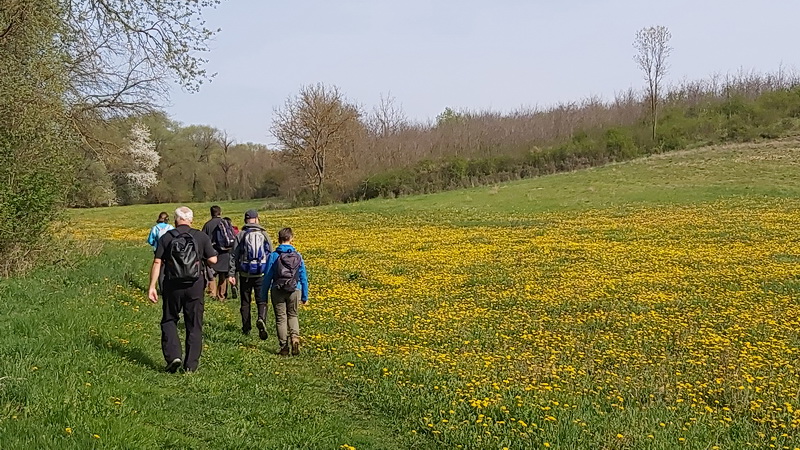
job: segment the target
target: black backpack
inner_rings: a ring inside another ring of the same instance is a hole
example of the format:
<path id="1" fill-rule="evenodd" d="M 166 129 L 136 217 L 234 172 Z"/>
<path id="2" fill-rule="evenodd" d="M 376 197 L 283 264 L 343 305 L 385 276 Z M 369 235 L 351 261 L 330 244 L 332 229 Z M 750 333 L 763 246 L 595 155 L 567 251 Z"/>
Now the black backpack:
<path id="1" fill-rule="evenodd" d="M 295 292 L 297 288 L 299 270 L 302 263 L 302 259 L 298 252 L 290 252 L 280 253 L 275 263 L 275 268 L 273 286 L 277 289 L 284 292 Z"/>
<path id="2" fill-rule="evenodd" d="M 192 234 L 188 233 L 182 233 L 177 230 L 170 230 L 169 233 L 173 238 L 166 250 L 166 265 L 165 278 L 171 281 L 186 283 L 192 283 L 198 280 L 202 274 L 201 267 L 201 262 L 198 251 L 196 242 Z"/>
<path id="3" fill-rule="evenodd" d="M 235 242 L 235 236 L 232 224 L 222 218 L 212 234 L 213 236 L 213 243 L 221 250 L 230 250 L 233 246 Z"/>

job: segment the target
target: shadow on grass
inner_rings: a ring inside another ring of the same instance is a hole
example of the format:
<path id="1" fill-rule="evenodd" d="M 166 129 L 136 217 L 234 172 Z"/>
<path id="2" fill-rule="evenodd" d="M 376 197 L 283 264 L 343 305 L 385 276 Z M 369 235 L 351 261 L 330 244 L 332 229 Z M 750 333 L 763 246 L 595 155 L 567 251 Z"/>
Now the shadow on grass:
<path id="1" fill-rule="evenodd" d="M 124 345 L 112 339 L 106 339 L 98 335 L 94 335 L 89 338 L 93 345 L 98 349 L 114 353 L 126 360 L 146 368 L 158 371 L 163 371 L 163 364 L 154 360 L 140 349 L 129 345 Z"/>

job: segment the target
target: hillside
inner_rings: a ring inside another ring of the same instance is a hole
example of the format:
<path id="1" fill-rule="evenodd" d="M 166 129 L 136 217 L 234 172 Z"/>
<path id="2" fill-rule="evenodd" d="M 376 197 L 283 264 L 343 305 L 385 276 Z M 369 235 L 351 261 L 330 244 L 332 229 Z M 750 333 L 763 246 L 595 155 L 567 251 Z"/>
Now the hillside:
<path id="1" fill-rule="evenodd" d="M 206 345 L 197 374 L 173 376 L 163 374 L 158 331 L 159 307 L 148 304 L 142 291 L 151 254 L 142 241 L 158 212 L 177 205 L 150 205 L 70 211 L 73 231 L 80 238 L 104 240 L 103 252 L 72 267 L 63 263 L 0 284 L 0 448 L 6 448 L 451 448 L 693 448 L 798 447 L 800 313 L 796 307 L 800 255 L 793 243 L 800 239 L 800 141 L 784 140 L 750 145 L 719 146 L 665 154 L 614 165 L 469 190 L 317 208 L 265 212 L 264 219 L 270 232 L 292 225 L 312 276 L 311 304 L 300 313 L 304 352 L 299 358 L 277 358 L 273 332 L 267 342 L 238 333 L 238 302 L 206 302 Z M 222 202 L 223 212 L 240 224 L 242 212 L 260 202 Z M 195 204 L 196 216 L 205 218 L 209 204 Z"/>
<path id="2" fill-rule="evenodd" d="M 633 205 L 688 204 L 711 201 L 724 198 L 755 197 L 796 198 L 800 192 L 800 140 L 792 138 L 751 144 L 736 144 L 708 147 L 667 153 L 600 167 L 501 184 L 494 187 L 484 187 L 396 199 L 376 200 L 335 208 L 341 211 L 396 211 L 413 212 L 441 210 L 534 213 L 624 207 Z"/>

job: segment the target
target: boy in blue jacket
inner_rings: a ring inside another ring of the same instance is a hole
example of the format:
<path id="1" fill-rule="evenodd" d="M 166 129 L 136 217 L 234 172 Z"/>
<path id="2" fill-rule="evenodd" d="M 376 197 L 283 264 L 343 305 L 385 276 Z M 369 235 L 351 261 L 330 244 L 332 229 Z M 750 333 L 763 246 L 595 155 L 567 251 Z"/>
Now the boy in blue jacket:
<path id="1" fill-rule="evenodd" d="M 298 315 L 298 305 L 300 301 L 304 306 L 308 301 L 308 282 L 306 268 L 302 257 L 292 245 L 293 241 L 293 232 L 291 228 L 283 228 L 278 235 L 279 245 L 274 252 L 270 254 L 262 285 L 261 294 L 262 303 L 267 301 L 267 293 L 270 293 L 276 321 L 276 332 L 280 347 L 278 354 L 284 356 L 289 354 L 298 355 L 300 351 L 300 335 Z"/>

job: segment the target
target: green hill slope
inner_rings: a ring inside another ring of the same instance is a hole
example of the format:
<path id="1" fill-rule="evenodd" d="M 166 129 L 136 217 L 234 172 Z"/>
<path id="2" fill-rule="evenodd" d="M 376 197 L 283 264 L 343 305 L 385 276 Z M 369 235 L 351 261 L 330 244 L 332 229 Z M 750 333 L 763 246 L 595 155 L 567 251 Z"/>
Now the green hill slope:
<path id="1" fill-rule="evenodd" d="M 667 153 L 646 158 L 595 168 L 502 184 L 493 188 L 486 187 L 386 200 L 376 200 L 350 205 L 340 209 L 375 212 L 402 211 L 411 213 L 442 210 L 518 212 L 522 214 L 621 207 L 633 204 L 653 205 L 660 204 L 687 204 L 739 197 L 760 197 L 791 198 L 800 195 L 800 140 L 789 139 L 755 144 L 738 144 Z"/>

